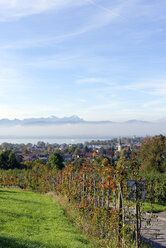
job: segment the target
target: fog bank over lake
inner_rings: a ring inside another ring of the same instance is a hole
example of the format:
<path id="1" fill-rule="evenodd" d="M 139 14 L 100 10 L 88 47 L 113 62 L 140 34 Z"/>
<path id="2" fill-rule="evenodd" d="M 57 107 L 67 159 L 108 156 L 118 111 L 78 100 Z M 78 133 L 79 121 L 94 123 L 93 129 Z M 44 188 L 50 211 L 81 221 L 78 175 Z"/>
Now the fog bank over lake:
<path id="1" fill-rule="evenodd" d="M 49 137 L 55 137 L 72 138 L 76 137 L 85 138 L 83 137 L 90 138 L 104 138 L 102 137 L 108 138 L 118 136 L 134 136 L 132 135 L 141 136 L 151 136 L 161 134 L 166 135 L 166 123 L 155 123 L 135 122 L 127 123 L 96 123 L 92 124 L 87 123 L 73 124 L 47 125 L 39 125 L 11 126 L 7 127 L 3 126 L 0 127 L 0 138 L 26 137 L 31 137 L 35 138 L 42 137 L 44 138 Z"/>

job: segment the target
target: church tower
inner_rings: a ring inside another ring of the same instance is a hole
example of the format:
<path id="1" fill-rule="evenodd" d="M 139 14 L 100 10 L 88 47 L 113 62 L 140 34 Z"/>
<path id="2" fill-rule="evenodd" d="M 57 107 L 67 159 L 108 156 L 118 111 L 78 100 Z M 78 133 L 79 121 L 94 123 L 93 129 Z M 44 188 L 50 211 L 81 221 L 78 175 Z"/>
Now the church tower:
<path id="1" fill-rule="evenodd" d="M 118 151 L 121 152 L 122 150 L 122 146 L 121 139 L 119 137 L 118 147 Z"/>

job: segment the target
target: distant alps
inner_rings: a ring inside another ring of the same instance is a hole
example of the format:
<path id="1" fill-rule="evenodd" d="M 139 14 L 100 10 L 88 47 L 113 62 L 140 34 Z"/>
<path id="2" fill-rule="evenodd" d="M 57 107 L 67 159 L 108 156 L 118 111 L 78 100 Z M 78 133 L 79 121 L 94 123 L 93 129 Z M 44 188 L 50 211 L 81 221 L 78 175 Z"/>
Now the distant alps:
<path id="1" fill-rule="evenodd" d="M 11 120 L 7 119 L 0 119 L 0 139 L 4 138 L 3 139 L 15 137 L 32 137 L 37 139 L 46 138 L 58 137 L 69 138 L 83 138 L 90 139 L 88 138 L 96 139 L 116 137 L 122 136 L 126 136 L 130 137 L 135 135 L 138 136 L 150 136 L 157 135 L 161 134 L 166 135 L 166 119 L 157 120 L 152 122 L 148 121 L 138 120 L 130 120 L 122 122 L 115 122 L 107 120 L 99 121 L 87 121 L 75 115 L 72 116 L 59 118 L 55 116 L 36 118 L 29 118 L 21 120 L 19 119 L 15 119 Z"/>
<path id="2" fill-rule="evenodd" d="M 19 119 L 15 119 L 11 120 L 7 119 L 0 119 L 0 125 L 14 126 L 19 125 L 40 125 L 59 124 L 72 123 L 70 124 L 77 123 L 83 123 L 84 121 L 84 120 L 75 115 L 68 117 L 57 118 L 59 117 L 54 116 L 37 118 L 29 118 L 21 120 Z"/>
<path id="3" fill-rule="evenodd" d="M 151 122 L 139 120 L 130 120 L 123 122 L 115 122 L 107 120 L 99 121 L 87 121 L 75 115 L 72 116 L 59 118 L 55 116 L 46 117 L 34 118 L 27 118 L 22 120 L 18 119 L 12 119 L 14 120 L 6 119 L 0 119 L 0 126 L 7 126 L 26 125 L 47 125 L 66 124 L 80 124 L 78 123 L 84 124 L 82 123 L 89 124 L 113 124 L 117 123 L 130 124 L 147 124 L 151 123 Z M 166 122 L 164 118 L 161 122 L 165 121 Z"/>

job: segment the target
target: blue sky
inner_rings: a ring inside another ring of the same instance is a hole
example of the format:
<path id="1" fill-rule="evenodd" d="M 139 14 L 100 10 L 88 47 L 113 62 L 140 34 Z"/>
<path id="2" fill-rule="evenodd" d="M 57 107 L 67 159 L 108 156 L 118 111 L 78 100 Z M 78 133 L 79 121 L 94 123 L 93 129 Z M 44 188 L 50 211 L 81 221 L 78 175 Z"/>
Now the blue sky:
<path id="1" fill-rule="evenodd" d="M 55 115 L 59 117 L 77 115 L 87 120 L 102 120 L 123 121 L 131 119 L 156 120 L 166 117 L 166 14 L 166 0 L 59 0 L 0 0 L 0 118 L 25 118 Z"/>

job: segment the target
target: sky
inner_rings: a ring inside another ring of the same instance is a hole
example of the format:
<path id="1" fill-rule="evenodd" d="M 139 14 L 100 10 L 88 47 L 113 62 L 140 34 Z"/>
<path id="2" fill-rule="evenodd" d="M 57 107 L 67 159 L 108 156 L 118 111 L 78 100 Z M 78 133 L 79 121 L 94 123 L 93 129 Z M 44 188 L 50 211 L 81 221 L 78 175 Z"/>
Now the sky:
<path id="1" fill-rule="evenodd" d="M 13 119 L 14 118 L 45 117 L 54 115 L 59 117 L 77 115 L 83 119 L 95 121 L 100 120 L 124 121 L 133 119 L 151 121 L 166 118 L 166 72 L 165 68 L 166 62 L 166 0 L 160 0 L 32 0 L 0 0 L 0 119 L 5 118 Z"/>

